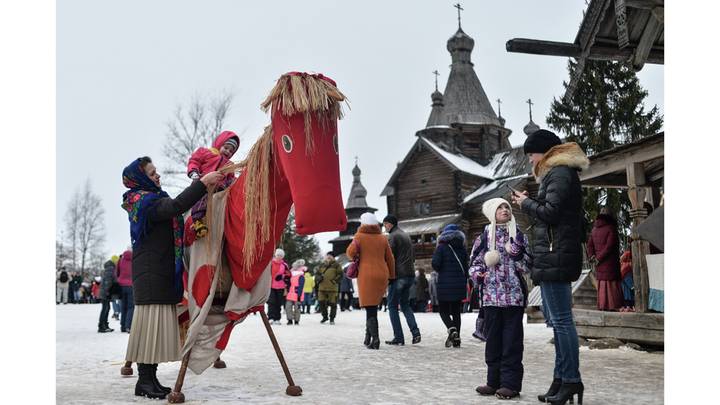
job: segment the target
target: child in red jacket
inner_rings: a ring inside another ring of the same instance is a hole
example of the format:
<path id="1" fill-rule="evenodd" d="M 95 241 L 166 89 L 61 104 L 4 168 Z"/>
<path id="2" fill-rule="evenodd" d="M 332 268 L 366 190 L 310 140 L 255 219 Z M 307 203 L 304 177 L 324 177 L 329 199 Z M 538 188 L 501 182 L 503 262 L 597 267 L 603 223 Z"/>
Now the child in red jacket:
<path id="1" fill-rule="evenodd" d="M 218 170 L 229 163 L 231 158 L 237 150 L 239 146 L 239 138 L 233 131 L 222 131 L 214 141 L 210 148 L 200 147 L 190 157 L 187 168 L 188 177 L 194 180 L 198 180 L 204 175 L 212 171 Z M 207 228 L 203 220 L 205 216 L 207 207 L 207 195 L 206 195 L 192 207 L 191 214 L 193 222 L 192 227 L 195 231 L 197 239 L 205 236 L 207 232 Z M 224 181 L 218 184 L 217 192 L 222 190 L 231 184 L 235 177 L 233 173 L 228 173 Z"/>

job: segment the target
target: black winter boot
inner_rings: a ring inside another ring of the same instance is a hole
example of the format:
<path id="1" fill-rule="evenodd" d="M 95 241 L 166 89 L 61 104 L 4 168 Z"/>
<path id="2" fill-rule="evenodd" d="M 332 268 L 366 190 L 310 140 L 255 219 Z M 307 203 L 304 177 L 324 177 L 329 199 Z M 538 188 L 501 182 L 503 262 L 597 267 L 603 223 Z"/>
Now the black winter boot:
<path id="1" fill-rule="evenodd" d="M 378 318 L 370 318 L 367 322 L 370 332 L 371 340 L 368 346 L 369 349 L 375 349 L 375 350 L 379 349 L 380 344 L 378 326 Z"/>
<path id="2" fill-rule="evenodd" d="M 366 323 L 366 329 L 365 334 L 364 345 L 367 347 L 369 347 L 371 339 L 369 328 Z"/>
<path id="3" fill-rule="evenodd" d="M 153 380 L 155 384 L 159 391 L 163 391 L 167 394 L 171 392 L 171 388 L 161 385 L 156 375 L 158 366 L 158 364 L 151 364 L 152 370 L 152 374 Z"/>
<path id="4" fill-rule="evenodd" d="M 135 389 L 135 395 L 147 397 L 153 399 L 165 399 L 167 394 L 155 385 L 155 382 L 153 376 L 153 365 L 151 364 L 138 363 L 137 365 L 139 377 Z"/>
<path id="5" fill-rule="evenodd" d="M 457 329 L 454 327 L 450 327 L 448 330 L 448 336 L 445 342 L 445 347 L 449 348 L 450 347 L 451 347 L 458 336 Z"/>
<path id="6" fill-rule="evenodd" d="M 561 383 L 560 389 L 556 395 L 546 397 L 546 402 L 550 403 L 554 405 L 564 405 L 568 401 L 573 401 L 573 397 L 577 394 L 577 404 L 582 405 L 583 399 L 584 390 L 584 386 L 582 382 L 576 383 Z"/>
<path id="7" fill-rule="evenodd" d="M 549 397 L 556 395 L 559 391 L 562 381 L 560 378 L 554 378 L 546 394 L 542 395 L 538 395 L 538 400 L 541 402 L 546 402 L 546 398 Z"/>
<path id="8" fill-rule="evenodd" d="M 103 324 L 99 325 L 98 329 L 98 333 L 105 333 L 112 332 L 115 330 L 111 328 L 110 328 L 107 322 Z"/>

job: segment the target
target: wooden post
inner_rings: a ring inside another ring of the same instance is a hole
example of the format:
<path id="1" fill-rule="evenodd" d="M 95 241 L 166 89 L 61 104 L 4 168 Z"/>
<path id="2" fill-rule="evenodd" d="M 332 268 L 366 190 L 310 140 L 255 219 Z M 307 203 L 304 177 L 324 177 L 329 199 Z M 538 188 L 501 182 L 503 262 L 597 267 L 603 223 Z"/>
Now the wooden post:
<path id="1" fill-rule="evenodd" d="M 176 382 L 172 391 L 167 395 L 168 402 L 173 404 L 185 402 L 185 397 L 182 391 L 182 389 L 191 351 L 190 349 L 183 358 Z"/>
<path id="2" fill-rule="evenodd" d="M 286 378 L 288 385 L 286 389 L 286 394 L 290 396 L 300 396 L 302 393 L 302 387 L 295 385 L 287 365 L 271 326 L 268 318 L 263 308 L 259 310 L 259 311 L 269 337 L 273 346 Z"/>
<path id="3" fill-rule="evenodd" d="M 646 181 L 644 167 L 642 163 L 632 163 L 627 166 L 628 193 L 632 208 L 629 213 L 632 220 L 631 236 L 632 240 L 631 245 L 633 274 L 635 290 L 635 305 L 637 312 L 648 312 L 649 290 L 648 271 L 646 259 L 646 255 L 649 254 L 649 242 L 640 240 L 637 231 L 637 226 L 643 222 L 647 216 L 647 212 L 643 205 L 645 199 L 646 187 L 644 187 Z"/>

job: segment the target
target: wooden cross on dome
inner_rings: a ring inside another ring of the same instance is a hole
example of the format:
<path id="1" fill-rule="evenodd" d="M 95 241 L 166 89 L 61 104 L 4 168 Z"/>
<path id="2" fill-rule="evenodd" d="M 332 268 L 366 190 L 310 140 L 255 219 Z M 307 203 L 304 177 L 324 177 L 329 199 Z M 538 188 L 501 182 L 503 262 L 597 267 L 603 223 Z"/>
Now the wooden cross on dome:
<path id="1" fill-rule="evenodd" d="M 453 7 L 457 8 L 458 12 L 458 25 L 460 29 L 461 27 L 461 14 L 460 12 L 464 10 L 459 2 L 453 6 Z"/>
<path id="2" fill-rule="evenodd" d="M 530 121 L 532 121 L 532 105 L 534 105 L 534 103 L 532 103 L 531 99 L 529 99 L 525 102 L 529 105 L 529 111 Z"/>
<path id="3" fill-rule="evenodd" d="M 432 72 L 435 76 L 435 90 L 438 91 L 438 80 L 439 72 L 436 70 L 435 70 Z"/>

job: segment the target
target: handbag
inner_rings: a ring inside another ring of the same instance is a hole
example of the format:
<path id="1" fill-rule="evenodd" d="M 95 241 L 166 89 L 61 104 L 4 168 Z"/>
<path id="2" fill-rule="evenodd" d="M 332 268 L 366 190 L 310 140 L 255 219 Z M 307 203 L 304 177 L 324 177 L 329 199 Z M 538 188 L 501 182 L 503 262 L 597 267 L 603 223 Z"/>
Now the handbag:
<path id="1" fill-rule="evenodd" d="M 348 278 L 353 279 L 357 278 L 358 276 L 360 260 L 360 246 L 354 239 L 351 243 L 355 244 L 357 248 L 357 252 L 353 260 L 348 267 L 346 274 Z"/>

